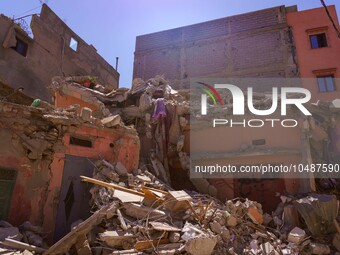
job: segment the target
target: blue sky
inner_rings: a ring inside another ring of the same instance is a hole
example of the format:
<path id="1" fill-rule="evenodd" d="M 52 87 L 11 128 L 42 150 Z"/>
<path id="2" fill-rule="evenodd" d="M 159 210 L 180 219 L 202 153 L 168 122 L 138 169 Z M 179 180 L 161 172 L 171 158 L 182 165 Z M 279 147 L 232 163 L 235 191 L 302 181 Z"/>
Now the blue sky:
<path id="1" fill-rule="evenodd" d="M 119 57 L 120 87 L 131 87 L 133 65 L 133 58 L 136 36 L 206 21 L 247 12 L 282 5 L 298 5 L 299 10 L 321 7 L 321 0 L 208 0 L 96 0 L 45 0 L 53 11 L 75 32 L 89 44 L 92 44 L 103 57 L 114 67 L 116 58 Z M 18 17 L 29 14 L 40 12 L 40 0 L 0 0 L 0 12 L 11 17 Z M 340 5 L 340 0 L 325 0 L 326 4 L 330 5 L 335 4 L 339 15 Z"/>

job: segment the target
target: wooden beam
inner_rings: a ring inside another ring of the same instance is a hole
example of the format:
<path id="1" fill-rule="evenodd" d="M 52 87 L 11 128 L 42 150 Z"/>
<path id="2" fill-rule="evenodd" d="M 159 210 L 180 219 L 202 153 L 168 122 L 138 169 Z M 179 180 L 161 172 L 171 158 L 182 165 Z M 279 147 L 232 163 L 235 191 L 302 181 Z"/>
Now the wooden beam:
<path id="1" fill-rule="evenodd" d="M 117 209 L 117 215 L 120 222 L 121 227 L 123 230 L 127 230 L 128 228 L 125 221 L 123 216 L 119 209 Z"/>
<path id="2" fill-rule="evenodd" d="M 84 176 L 80 176 L 80 177 L 82 180 L 83 181 L 95 184 L 109 188 L 120 190 L 128 193 L 145 197 L 145 194 L 141 192 L 140 192 L 130 189 L 114 184 L 109 183 L 101 181 L 91 178 Z"/>
<path id="3" fill-rule="evenodd" d="M 45 255 L 65 254 L 73 245 L 77 243 L 79 237 L 83 236 L 90 232 L 94 226 L 98 225 L 106 216 L 111 214 L 117 210 L 117 204 L 113 203 L 113 204 L 103 207 L 99 210 L 94 213 L 94 214 L 71 230 L 71 231 L 56 243 L 47 250 L 44 254 Z"/>
<path id="4" fill-rule="evenodd" d="M 134 248 L 137 250 L 143 250 L 151 248 L 155 246 L 156 247 L 161 244 L 167 244 L 169 243 L 169 239 L 158 239 L 156 240 L 139 241 L 135 244 Z"/>
<path id="5" fill-rule="evenodd" d="M 4 245 L 5 246 L 11 247 L 16 249 L 23 250 L 36 251 L 34 252 L 42 253 L 46 251 L 47 250 L 33 245 L 32 245 L 18 241 L 8 238 L 7 237 L 4 241 L 0 242 L 0 244 Z"/>
<path id="6" fill-rule="evenodd" d="M 134 187 L 132 188 L 146 189 L 157 192 L 161 193 L 165 195 L 169 194 L 168 193 L 167 191 L 162 190 L 146 186 L 142 185 L 138 186 L 138 185 L 131 184 L 128 186 Z"/>

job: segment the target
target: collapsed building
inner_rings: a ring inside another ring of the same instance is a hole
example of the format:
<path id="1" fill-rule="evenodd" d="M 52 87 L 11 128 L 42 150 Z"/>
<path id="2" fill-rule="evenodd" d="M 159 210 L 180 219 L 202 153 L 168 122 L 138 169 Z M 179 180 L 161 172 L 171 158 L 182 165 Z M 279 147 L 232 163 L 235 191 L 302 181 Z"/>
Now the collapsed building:
<path id="1" fill-rule="evenodd" d="M 98 54 L 94 46 L 88 44 L 73 31 L 44 3 L 40 14 L 33 14 L 30 26 L 32 32 L 20 25 L 21 18 L 13 20 L 3 15 L 0 16 L 0 39 L 1 43 L 0 52 L 0 80 L 14 88 L 24 88 L 27 95 L 47 101 L 51 103 L 51 96 L 48 87 L 53 76 L 90 75 L 99 83 L 104 84 L 109 88 L 113 89 L 118 87 L 119 77 L 119 73 L 107 62 Z"/>
<path id="2" fill-rule="evenodd" d="M 49 75 L 61 75 L 53 78 L 48 87 L 52 96 L 36 94 L 25 95 L 15 81 L 9 80 L 10 87 L 1 82 L 0 119 L 0 135 L 4 145 L 0 149 L 0 186 L 1 190 L 0 239 L 6 248 L 0 247 L 1 252 L 15 253 L 19 251 L 49 254 L 75 253 L 80 254 L 310 254 L 328 254 L 340 251 L 338 194 L 339 184 L 336 178 L 315 179 L 311 174 L 306 179 L 288 178 L 201 178 L 190 178 L 190 163 L 197 160 L 206 163 L 213 161 L 222 164 L 245 165 L 295 163 L 339 164 L 340 148 L 339 98 L 306 105 L 313 117 L 304 117 L 292 106 L 288 113 L 299 121 L 295 128 L 270 127 L 268 122 L 259 130 L 251 131 L 247 127 L 224 125 L 213 130 L 205 125 L 205 117 L 200 114 L 199 106 L 191 104 L 196 95 L 188 90 L 174 90 L 171 82 L 160 76 L 134 80 L 131 89 L 117 88 L 117 73 L 109 74 L 88 67 Z M 257 28 L 256 38 L 280 38 L 281 50 L 276 56 L 281 60 L 270 68 L 254 69 L 245 62 L 246 69 L 239 69 L 239 75 L 252 75 L 260 70 L 263 76 L 277 75 L 287 77 L 297 77 L 298 66 L 293 56 L 293 46 L 285 16 L 296 9 L 280 7 L 264 11 L 275 24 L 271 27 Z M 53 23 L 56 30 L 66 31 L 60 42 L 73 38 L 78 42 L 80 58 L 91 47 L 85 44 L 82 52 L 82 42 L 69 28 L 59 28 L 60 21 L 45 4 L 41 16 L 33 16 L 35 40 L 39 38 L 35 22 Z M 13 34 L 18 45 L 23 31 L 6 18 L 8 30 L 5 39 L 6 54 L 15 54 Z M 230 95 L 223 94 L 223 109 L 209 101 L 209 111 L 218 117 L 228 118 L 233 107 Z M 256 108 L 267 109 L 272 105 L 272 96 L 266 93 L 258 93 L 255 97 Z M 224 145 L 217 151 L 208 144 L 216 138 Z M 249 34 L 238 31 L 240 39 L 247 41 Z M 193 152 L 190 142 L 203 149 Z M 182 67 L 183 80 L 187 81 L 188 75 Z M 44 82 L 33 80 L 32 84 L 41 86 Z M 64 74 L 80 74 L 86 76 L 68 76 Z M 63 62 L 56 65 L 55 70 L 63 66 Z M 231 23 L 239 16 L 226 20 Z M 78 63 L 76 56 L 69 61 Z M 205 48 L 205 41 L 197 46 Z M 274 45 L 269 52 L 277 52 Z M 329 194 L 311 194 L 310 191 Z M 75 53 L 66 47 L 65 52 Z M 258 13 L 247 15 L 258 17 Z M 173 84 L 178 87 L 178 79 Z M 245 118 L 251 117 L 247 111 Z M 237 62 L 234 67 L 243 65 Z"/>
<path id="3" fill-rule="evenodd" d="M 68 231 L 71 222 L 90 213 L 87 197 L 82 195 L 87 193 L 88 187 L 79 184 L 79 174 L 92 174 L 93 164 L 90 160 L 100 157 L 109 161 L 119 161 L 130 171 L 138 167 L 140 145 L 136 131 L 123 125 L 115 120 L 113 126 L 102 112 L 98 112 L 97 118 L 91 116 L 91 110 L 87 108 L 83 109 L 80 116 L 76 114 L 81 108 L 56 108 L 41 100 L 37 108 L 26 105 L 13 104 L 9 101 L 1 101 L 1 135 L 3 143 L 1 158 L 1 186 L 4 192 L 1 201 L 1 219 L 7 219 L 14 224 L 19 224 L 26 219 L 45 227 L 53 236 L 56 223 L 61 234 L 55 233 L 57 237 Z M 65 202 L 59 203 L 60 199 Z"/>
<path id="4" fill-rule="evenodd" d="M 259 190 L 244 194 L 235 192 L 238 180 L 208 179 L 189 179 L 190 164 L 188 143 L 190 132 L 204 138 L 207 134 L 196 134 L 202 132 L 190 118 L 191 111 L 188 103 L 189 91 L 174 91 L 163 77 L 158 76 L 147 81 L 135 80 L 131 89 L 116 89 L 109 91 L 98 83 L 93 89 L 86 87 L 85 77 L 55 77 L 50 85 L 55 105 L 51 105 L 44 101 L 30 98 L 17 92 L 1 102 L 1 136 L 7 147 L 1 150 L 2 182 L 6 183 L 6 196 L 2 200 L 7 209 L 2 211 L 2 218 L 10 223 L 1 221 L 0 233 L 8 238 L 2 243 L 7 247 L 47 254 L 60 254 L 68 252 L 80 254 L 156 254 L 258 254 L 327 254 L 340 248 L 337 233 L 338 201 L 335 195 L 299 194 L 299 180 L 285 180 L 279 191 L 280 196 L 266 193 L 266 197 L 276 208 L 251 201 L 247 197 L 261 198 Z M 266 146 L 260 149 L 254 146 L 238 148 L 236 143 L 230 143 L 229 157 L 223 156 L 224 160 L 276 159 L 285 156 L 289 162 L 297 155 L 296 161 L 309 160 L 316 162 L 338 163 L 339 145 L 336 139 L 339 129 L 339 107 L 338 100 L 307 106 L 314 116 L 292 131 L 293 135 L 284 137 L 293 147 L 275 148 L 270 140 L 273 134 L 267 130 L 268 134 Z M 334 180 L 330 182 L 317 182 L 315 188 L 319 191 L 330 193 L 334 191 L 328 184 L 340 185 Z M 268 95 L 257 96 L 259 106 L 270 104 Z M 246 191 L 252 184 L 243 182 L 242 191 Z M 232 191 L 221 192 L 221 186 L 229 188 L 232 183 Z M 202 120 L 203 116 L 195 114 L 198 121 Z M 323 240 L 319 239 L 320 234 L 328 236 Z M 225 95 L 226 105 L 231 108 Z M 215 112 L 220 109 L 211 105 Z M 219 200 L 207 194 L 218 196 Z M 201 143 L 205 139 L 195 139 Z M 305 152 L 309 145 L 310 153 Z M 219 186 L 222 181 L 228 184 Z M 291 181 L 297 185 L 292 188 Z M 302 143 L 298 138 L 307 140 Z M 20 226 L 19 230 L 11 225 Z M 91 215 L 92 209 L 97 211 Z"/>

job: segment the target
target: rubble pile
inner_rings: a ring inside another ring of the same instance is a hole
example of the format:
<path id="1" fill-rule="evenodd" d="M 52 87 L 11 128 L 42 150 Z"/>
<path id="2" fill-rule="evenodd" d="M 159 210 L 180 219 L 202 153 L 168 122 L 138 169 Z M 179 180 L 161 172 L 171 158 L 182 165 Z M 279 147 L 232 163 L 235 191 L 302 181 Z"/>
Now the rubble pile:
<path id="1" fill-rule="evenodd" d="M 143 151 L 141 156 L 143 165 L 158 178 L 167 183 L 171 183 L 169 170 L 178 159 L 184 171 L 189 169 L 189 158 L 184 149 L 184 132 L 188 130 L 189 126 L 189 94 L 185 92 L 180 92 L 172 89 L 166 80 L 161 76 L 157 76 L 145 82 L 140 79 L 134 79 L 132 89 L 128 92 L 127 99 L 131 105 L 123 108 L 121 112 L 123 120 L 126 124 L 131 123 L 135 124 L 136 128 L 139 133 L 140 137 L 144 137 L 153 144 L 148 152 Z"/>
<path id="2" fill-rule="evenodd" d="M 94 213 L 88 219 L 74 222 L 70 232 L 49 248 L 44 242 L 45 233 L 41 229 L 27 222 L 16 228 L 5 222 L 0 221 L 0 239 L 2 245 L 30 253 L 57 254 L 190 254 L 194 255 L 225 254 L 235 255 L 240 254 L 337 254 L 340 250 L 340 227 L 338 223 L 339 204 L 335 195 L 310 194 L 294 197 L 281 196 L 282 201 L 274 212 L 270 214 L 263 212 L 261 204 L 244 198 L 237 198 L 222 202 L 209 195 L 216 194 L 216 189 L 206 179 L 194 179 L 190 180 L 200 193 L 186 190 L 174 190 L 171 185 L 171 169 L 179 164 L 184 171 L 188 172 L 190 162 L 184 134 L 189 131 L 189 91 L 175 91 L 161 75 L 147 81 L 134 79 L 132 89 L 120 89 L 108 90 L 103 86 L 94 83 L 93 77 L 54 77 L 51 87 L 52 91 L 77 98 L 94 108 L 74 104 L 64 108 L 56 108 L 40 100 L 33 100 L 30 117 L 39 116 L 39 125 L 33 125 L 29 120 L 20 128 L 24 130 L 20 135 L 15 134 L 13 139 L 24 148 L 25 155 L 32 161 L 51 156 L 57 144 L 61 144 L 62 135 L 73 126 L 84 124 L 98 128 L 126 129 L 133 125 L 137 130 L 142 146 L 139 169 L 130 172 L 120 161 L 97 160 L 92 177 L 80 176 L 82 180 L 93 184 L 90 190 L 92 198 L 89 202 Z M 312 155 L 328 136 L 323 129 L 332 126 L 330 115 L 324 124 L 311 118 L 305 121 L 304 128 L 311 131 Z M 257 106 L 266 108 L 271 102 L 271 96 L 256 94 Z M 231 95 L 224 97 L 227 108 L 231 106 Z M 14 125 L 12 118 L 6 118 L 7 126 Z M 3 111 L 16 106 L 4 104 Z M 4 250 L 9 253 L 17 251 Z M 0 247 L 0 254 L 4 248 Z"/>
<path id="3" fill-rule="evenodd" d="M 114 226 L 109 226 L 115 229 L 127 231 L 131 229 L 137 236 L 133 241 L 138 242 L 140 237 L 142 241 L 168 238 L 170 243 L 179 243 L 177 247 L 166 250 L 166 246 L 153 247 L 143 252 L 162 254 L 178 254 L 182 252 L 192 254 L 330 254 L 331 250 L 336 251 L 339 234 L 333 235 L 336 231 L 338 211 L 338 203 L 336 197 L 331 195 L 310 195 L 299 199 L 282 196 L 282 202 L 271 215 L 267 213 L 263 214 L 262 207 L 259 203 L 245 199 L 237 199 L 229 200 L 224 204 L 209 196 L 193 192 L 177 191 L 170 190 L 148 172 L 143 173 L 139 170 L 133 175 L 129 174 L 121 175 L 122 171 L 107 163 L 102 161 L 96 164 L 101 168 L 95 168 L 95 177 L 106 182 L 120 186 L 133 188 L 141 193 L 139 198 L 127 197 L 122 193 L 112 194 L 110 198 L 112 202 L 117 201 L 121 208 Z M 153 220 L 164 226 L 162 236 L 152 235 L 157 229 Z M 101 197 L 92 192 L 93 200 L 102 202 Z M 116 174 L 107 176 L 107 168 Z M 128 224 L 121 223 L 121 215 L 126 221 L 128 218 Z M 150 192 L 154 194 L 153 198 L 145 196 Z M 147 229 L 147 236 L 147 240 L 144 236 Z M 91 189 L 97 189 L 96 185 Z M 329 246 L 333 242 L 334 247 Z"/>
<path id="4" fill-rule="evenodd" d="M 178 162 L 184 170 L 189 171 L 189 157 L 184 148 L 184 132 L 189 131 L 189 91 L 174 91 L 164 78 L 160 76 L 144 81 L 140 79 L 135 79 L 131 89 L 120 88 L 110 91 L 106 90 L 104 86 L 98 84 L 88 87 L 85 82 L 91 79 L 84 77 L 54 77 L 50 86 L 53 93 L 58 93 L 62 96 L 65 95 L 80 98 L 84 102 L 93 106 L 98 110 L 93 110 L 83 107 L 74 111 L 76 119 L 80 112 L 80 120 L 91 122 L 97 124 L 96 119 L 100 119 L 102 123 L 97 123 L 106 127 L 114 127 L 119 125 L 123 122 L 126 126 L 133 125 L 136 129 L 141 140 L 150 144 L 147 149 L 141 150 L 141 168 L 146 168 L 158 178 L 169 184 L 171 183 L 170 168 Z M 53 117 L 54 122 L 57 121 L 56 115 L 65 116 L 66 109 L 57 109 Z"/>
<path id="5" fill-rule="evenodd" d="M 133 174 L 129 174 L 120 163 L 112 164 L 104 160 L 95 163 L 94 178 L 80 176 L 84 181 L 96 184 L 91 189 L 92 199 L 91 204 L 96 212 L 89 218 L 82 222 L 75 222 L 72 231 L 44 252 L 44 254 L 60 254 L 73 251 L 79 254 L 191 254 L 195 255 L 222 254 L 332 254 L 339 248 L 340 232 L 335 234 L 337 227 L 338 203 L 334 195 L 311 195 L 299 199 L 282 196 L 282 202 L 273 214 L 263 213 L 261 204 L 250 200 L 237 198 L 223 203 L 210 196 L 188 191 L 174 191 L 147 171 L 136 170 Z M 308 218 L 314 218 L 314 224 L 309 223 Z M 311 202 L 319 205 L 310 207 Z M 319 232 L 313 233 L 317 227 Z M 304 210 L 310 213 L 304 214 Z"/>
<path id="6" fill-rule="evenodd" d="M 7 247 L 13 247 L 13 250 L 8 250 L 9 254 L 11 252 L 17 254 L 16 249 L 20 248 L 21 249 L 26 251 L 23 253 L 27 255 L 32 254 L 29 250 L 34 251 L 40 253 L 44 252 L 46 248 L 48 248 L 47 244 L 43 240 L 46 236 L 41 227 L 33 225 L 28 221 L 26 221 L 18 227 L 13 227 L 10 223 L 0 220 L 0 241 Z M 3 254 L 1 244 L 0 246 L 0 253 Z"/>

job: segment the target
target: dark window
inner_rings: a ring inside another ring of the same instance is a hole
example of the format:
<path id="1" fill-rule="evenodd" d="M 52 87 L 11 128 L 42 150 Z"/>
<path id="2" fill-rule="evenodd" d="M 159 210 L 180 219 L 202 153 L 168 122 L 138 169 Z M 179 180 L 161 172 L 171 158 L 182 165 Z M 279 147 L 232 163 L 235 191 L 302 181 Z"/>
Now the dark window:
<path id="1" fill-rule="evenodd" d="M 91 148 L 92 146 L 92 141 L 78 138 L 74 137 L 71 136 L 70 139 L 70 144 L 74 145 L 78 145 L 79 146 Z"/>
<path id="2" fill-rule="evenodd" d="M 22 40 L 17 37 L 16 38 L 17 42 L 15 47 L 12 47 L 14 50 L 23 56 L 26 57 L 28 48 L 28 44 Z"/>
<path id="3" fill-rule="evenodd" d="M 257 145 L 255 146 L 261 145 L 265 145 L 266 144 L 266 140 L 264 139 L 256 139 L 258 140 L 253 140 L 252 143 L 252 145 Z"/>
<path id="4" fill-rule="evenodd" d="M 322 92 L 330 92 L 335 91 L 335 86 L 334 77 L 333 75 L 330 75 L 326 76 L 321 76 L 317 77 L 319 91 Z"/>
<path id="5" fill-rule="evenodd" d="M 310 39 L 311 47 L 314 49 L 319 48 L 326 47 L 328 46 L 327 41 L 326 35 L 325 33 L 322 33 L 318 34 L 310 35 Z"/>

